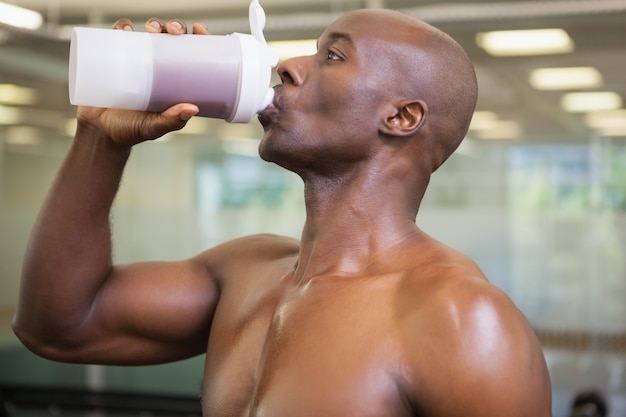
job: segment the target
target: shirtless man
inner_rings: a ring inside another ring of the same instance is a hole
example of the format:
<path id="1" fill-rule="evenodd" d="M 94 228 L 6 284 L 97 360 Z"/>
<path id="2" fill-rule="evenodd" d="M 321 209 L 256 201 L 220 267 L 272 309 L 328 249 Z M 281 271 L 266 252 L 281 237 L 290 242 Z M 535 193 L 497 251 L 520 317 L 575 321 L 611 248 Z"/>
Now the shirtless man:
<path id="1" fill-rule="evenodd" d="M 277 68 L 282 82 L 276 89 L 276 101 L 258 117 L 265 131 L 259 148 L 261 157 L 298 174 L 304 180 L 307 217 L 300 241 L 266 234 L 229 241 L 183 262 L 112 264 L 109 213 L 131 146 L 180 128 L 199 110 L 192 104 L 178 104 L 160 114 L 79 107 L 76 137 L 37 221 L 26 256 L 19 304 L 14 323 L 15 332 L 27 347 L 43 357 L 58 361 L 123 365 L 156 364 L 206 354 L 202 400 L 204 417 L 503 417 L 546 417 L 551 415 L 550 384 L 542 351 L 529 323 L 506 295 L 489 283 L 474 262 L 422 232 L 414 222 L 431 174 L 455 149 L 466 133 L 477 97 L 473 67 L 461 47 L 440 31 L 401 12 L 364 10 L 348 13 L 330 25 L 320 38 L 317 54 L 288 60 Z M 164 30 L 177 34 L 187 30 L 170 20 Z M 161 31 L 158 21 L 147 24 L 148 31 Z M 206 29 L 196 24 L 192 32 L 206 34 Z M 128 21 L 117 26 L 130 29 Z"/>

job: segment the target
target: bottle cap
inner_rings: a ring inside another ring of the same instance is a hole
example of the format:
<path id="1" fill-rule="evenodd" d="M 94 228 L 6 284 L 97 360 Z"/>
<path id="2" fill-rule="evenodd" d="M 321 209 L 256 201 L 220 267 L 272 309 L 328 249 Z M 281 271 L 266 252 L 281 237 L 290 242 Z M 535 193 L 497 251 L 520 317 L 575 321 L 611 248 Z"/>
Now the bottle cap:
<path id="1" fill-rule="evenodd" d="M 278 64 L 278 54 L 268 46 L 263 33 L 266 21 L 265 13 L 258 0 L 252 0 L 249 9 L 249 22 L 252 36 L 236 33 L 232 36 L 237 36 L 240 42 L 241 54 L 241 80 L 239 100 L 232 116 L 227 121 L 235 123 L 248 122 L 253 115 L 263 110 L 274 100 L 274 90 L 270 87 L 271 77 L 271 69 Z"/>

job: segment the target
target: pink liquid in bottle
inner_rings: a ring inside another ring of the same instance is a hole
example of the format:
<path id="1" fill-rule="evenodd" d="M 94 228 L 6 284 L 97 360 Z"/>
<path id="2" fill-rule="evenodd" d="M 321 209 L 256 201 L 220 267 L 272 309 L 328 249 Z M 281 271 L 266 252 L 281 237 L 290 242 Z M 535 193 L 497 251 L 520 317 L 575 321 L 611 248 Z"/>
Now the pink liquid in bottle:
<path id="1" fill-rule="evenodd" d="M 237 46 L 233 45 L 230 51 L 221 44 L 217 46 L 214 38 L 199 39 L 199 35 L 186 41 L 201 41 L 196 48 L 185 53 L 173 43 L 177 40 L 174 36 L 166 42 L 155 43 L 152 88 L 147 111 L 162 111 L 177 103 L 193 103 L 200 108 L 199 116 L 226 119 L 232 114 L 237 102 L 239 93 L 240 67 Z M 219 37 L 223 42 L 228 37 Z"/>

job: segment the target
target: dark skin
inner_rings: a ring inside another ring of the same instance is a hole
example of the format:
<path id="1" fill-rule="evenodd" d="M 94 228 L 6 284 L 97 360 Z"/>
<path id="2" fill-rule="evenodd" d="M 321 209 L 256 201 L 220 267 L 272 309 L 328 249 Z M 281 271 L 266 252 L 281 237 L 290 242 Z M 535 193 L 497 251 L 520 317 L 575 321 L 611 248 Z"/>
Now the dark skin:
<path id="1" fill-rule="evenodd" d="M 550 383 L 542 351 L 529 323 L 504 292 L 491 285 L 474 262 L 422 232 L 414 222 L 431 174 L 458 144 L 467 129 L 476 98 L 474 74 L 469 61 L 458 45 L 434 28 L 401 13 L 380 11 L 354 11 L 337 20 L 321 36 L 317 55 L 288 60 L 277 68 L 283 83 L 277 87 L 275 104 L 259 115 L 265 132 L 260 147 L 261 157 L 297 173 L 304 181 L 307 216 L 301 240 L 269 235 L 250 236 L 225 243 L 181 262 L 116 265 L 112 262 L 109 214 L 131 146 L 180 128 L 199 110 L 192 104 L 178 104 L 160 114 L 79 107 L 76 138 L 39 216 L 26 256 L 14 331 L 30 349 L 42 356 L 59 361 L 124 365 L 155 364 L 206 354 L 202 400 L 205 417 L 276 417 L 299 416 L 543 417 L 551 415 Z M 146 25 L 147 31 L 187 32 L 180 21 Z M 194 24 L 193 33 L 209 34 L 203 26 Z M 133 29 L 129 21 L 119 21 L 116 28 Z"/>

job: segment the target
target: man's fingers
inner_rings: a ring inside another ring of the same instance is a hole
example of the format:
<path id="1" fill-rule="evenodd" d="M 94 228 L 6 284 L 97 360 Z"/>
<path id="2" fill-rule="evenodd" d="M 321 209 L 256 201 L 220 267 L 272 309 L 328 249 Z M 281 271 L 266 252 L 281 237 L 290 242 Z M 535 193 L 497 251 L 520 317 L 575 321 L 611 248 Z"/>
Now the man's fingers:
<path id="1" fill-rule="evenodd" d="M 116 21 L 113 26 L 113 29 L 120 30 L 133 31 L 134 29 L 133 24 L 131 20 L 126 18 L 123 18 Z"/>
<path id="2" fill-rule="evenodd" d="M 177 19 L 172 19 L 165 23 L 164 21 L 158 18 L 154 17 L 146 21 L 145 28 L 146 32 L 153 33 L 185 34 L 187 33 L 187 27 L 185 23 L 181 20 Z"/>
<path id="3" fill-rule="evenodd" d="M 195 34 L 209 35 L 211 33 L 210 32 L 203 23 L 194 23 L 192 27 L 192 33 Z"/>
<path id="4" fill-rule="evenodd" d="M 166 28 L 166 32 L 172 34 L 186 34 L 187 32 L 187 28 L 186 24 L 182 21 L 178 19 L 170 19 L 165 26 Z"/>
<path id="5" fill-rule="evenodd" d="M 153 33 L 162 33 L 166 32 L 165 25 L 161 19 L 154 17 L 148 20 L 145 24 L 145 28 L 146 32 Z"/>
<path id="6" fill-rule="evenodd" d="M 153 17 L 148 20 L 145 24 L 145 28 L 146 32 L 153 33 L 185 34 L 189 32 L 187 26 L 181 19 L 171 19 L 166 23 L 159 18 Z M 127 18 L 122 18 L 114 22 L 113 29 L 122 30 L 133 31 L 134 27 L 133 22 Z M 193 34 L 209 35 L 211 33 L 204 24 L 198 22 L 193 24 L 192 29 Z"/>

